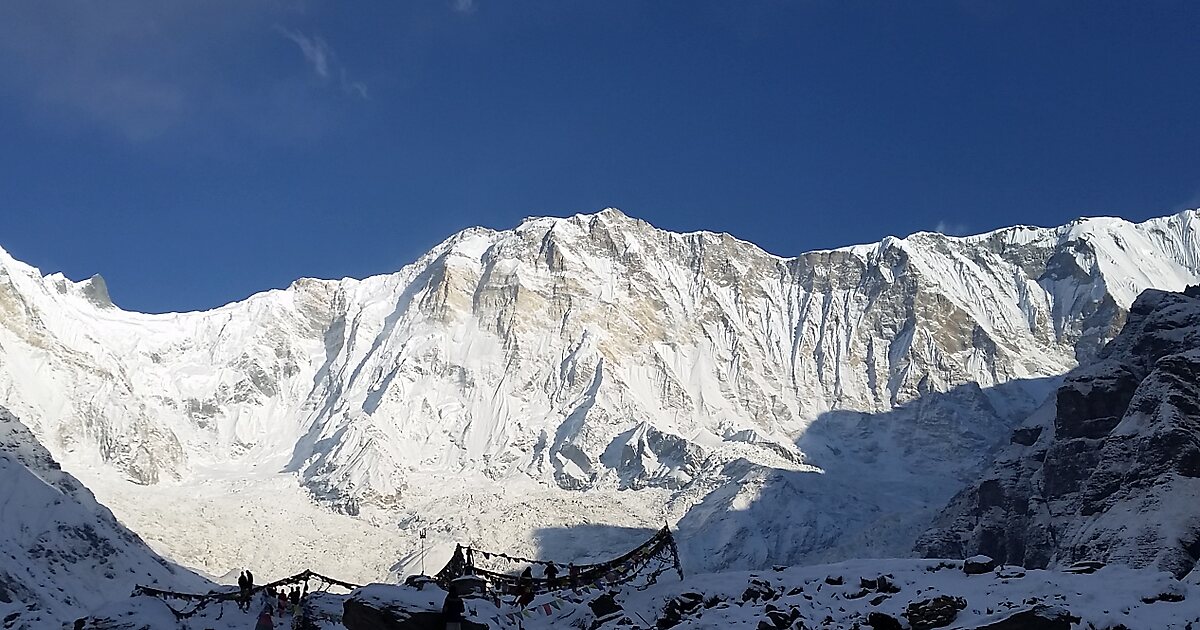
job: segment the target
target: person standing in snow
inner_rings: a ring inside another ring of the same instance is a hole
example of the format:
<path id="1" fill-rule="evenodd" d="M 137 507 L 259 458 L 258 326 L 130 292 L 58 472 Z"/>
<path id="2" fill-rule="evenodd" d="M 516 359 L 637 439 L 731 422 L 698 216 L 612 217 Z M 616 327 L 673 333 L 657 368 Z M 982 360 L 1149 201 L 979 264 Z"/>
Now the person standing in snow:
<path id="1" fill-rule="evenodd" d="M 573 591 L 578 591 L 579 583 L 580 571 L 573 562 L 570 562 L 568 566 L 568 571 L 570 587 Z"/>
<path id="2" fill-rule="evenodd" d="M 287 597 L 284 592 L 285 591 L 280 590 L 277 597 L 277 600 L 279 615 L 282 618 L 287 610 L 288 605 L 288 601 Z"/>
<path id="3" fill-rule="evenodd" d="M 240 610 L 248 611 L 250 603 L 249 584 L 245 571 L 241 571 L 238 579 L 239 591 L 238 605 Z"/>
<path id="4" fill-rule="evenodd" d="M 274 630 L 274 624 L 272 617 L 273 612 L 272 608 L 268 605 L 259 616 L 255 629 L 256 630 Z"/>
<path id="5" fill-rule="evenodd" d="M 532 567 L 526 567 L 518 579 L 518 595 L 517 603 L 520 607 L 524 608 L 534 600 L 534 590 L 532 572 Z"/>
<path id="6" fill-rule="evenodd" d="M 548 562 L 544 569 L 544 578 L 547 582 L 547 589 L 553 588 L 552 583 L 558 577 L 558 567 L 552 562 Z"/>
<path id="7" fill-rule="evenodd" d="M 465 605 L 463 601 L 459 596 L 455 587 L 452 584 L 443 603 L 442 615 L 445 626 L 445 630 L 460 630 L 465 610 Z"/>

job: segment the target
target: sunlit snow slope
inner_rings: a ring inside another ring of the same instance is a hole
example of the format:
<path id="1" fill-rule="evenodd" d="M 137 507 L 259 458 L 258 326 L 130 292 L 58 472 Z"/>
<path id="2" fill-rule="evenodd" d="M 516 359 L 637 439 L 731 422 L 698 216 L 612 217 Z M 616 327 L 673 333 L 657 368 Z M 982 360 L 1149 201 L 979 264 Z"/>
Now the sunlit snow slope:
<path id="1" fill-rule="evenodd" d="M 430 565 L 452 540 L 558 557 L 607 551 L 570 528 L 585 522 L 618 549 L 641 532 L 612 528 L 680 523 L 688 563 L 707 569 L 904 552 L 935 510 L 977 473 L 995 444 L 1079 359 L 1092 356 L 1120 327 L 1133 298 L 1148 286 L 1177 290 L 1200 279 L 1200 211 L 1189 211 L 1136 225 L 1117 219 L 1087 219 L 1057 228 L 1015 227 L 964 239 L 928 233 L 784 259 L 724 234 L 665 232 L 611 209 L 593 215 L 530 219 L 510 231 L 471 229 L 457 234 L 397 273 L 358 280 L 306 280 L 210 311 L 154 316 L 113 307 L 101 278 L 75 283 L 0 255 L 0 400 L 24 418 L 49 449 L 160 550 L 217 573 L 236 567 L 254 550 L 271 549 L 259 562 L 279 562 L 273 546 L 302 535 L 335 548 L 372 541 L 378 558 L 352 570 L 367 578 L 415 548 L 411 532 L 419 515 L 436 543 Z M 159 509 L 170 492 L 195 498 L 182 515 Z M 329 516 L 323 505 L 357 518 Z"/>

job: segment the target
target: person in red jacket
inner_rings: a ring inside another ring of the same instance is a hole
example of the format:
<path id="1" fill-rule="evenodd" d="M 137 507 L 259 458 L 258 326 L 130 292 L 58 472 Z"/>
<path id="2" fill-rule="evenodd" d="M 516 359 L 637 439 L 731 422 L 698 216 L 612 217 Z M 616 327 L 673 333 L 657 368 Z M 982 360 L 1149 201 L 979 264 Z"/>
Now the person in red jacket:
<path id="1" fill-rule="evenodd" d="M 256 630 L 274 630 L 274 625 L 272 617 L 273 613 L 272 607 L 268 606 L 262 612 L 259 616 L 255 629 Z"/>

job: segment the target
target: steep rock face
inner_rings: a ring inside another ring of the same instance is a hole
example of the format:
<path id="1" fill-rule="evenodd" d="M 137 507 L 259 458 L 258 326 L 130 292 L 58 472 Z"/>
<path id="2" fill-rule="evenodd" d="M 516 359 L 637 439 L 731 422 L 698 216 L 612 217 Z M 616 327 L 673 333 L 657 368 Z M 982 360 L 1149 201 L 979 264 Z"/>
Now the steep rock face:
<path id="1" fill-rule="evenodd" d="M 1181 577 L 1195 568 L 1200 552 L 1200 286 L 1179 293 L 1147 291 L 1133 305 L 1125 328 L 1093 361 L 1073 371 L 1050 401 L 1025 423 L 982 481 L 958 495 L 933 529 L 918 541 L 918 551 L 931 556 L 961 556 L 978 552 L 1028 567 L 1070 564 L 1083 559 L 1116 562 L 1137 567 L 1151 566 Z"/>
<path id="2" fill-rule="evenodd" d="M 679 520 L 694 505 L 770 501 L 770 490 L 811 497 L 820 514 L 804 512 L 814 546 L 794 549 L 791 561 L 865 537 L 882 554 L 908 547 L 912 528 L 977 472 L 992 445 L 1040 399 L 1045 382 L 1093 355 L 1118 330 L 1135 295 L 1151 285 L 1175 290 L 1200 279 L 1200 212 L 1190 211 L 1136 225 L 1116 219 L 1087 219 L 1057 228 L 1017 227 L 962 239 L 926 233 L 784 259 L 726 235 L 668 233 L 610 209 L 594 215 L 532 219 L 509 231 L 471 229 L 456 235 L 397 273 L 360 280 L 306 280 L 207 312 L 149 315 L 114 308 L 98 278 L 77 285 L 0 255 L 0 393 L 65 465 L 109 469 L 138 484 L 174 484 L 279 471 L 297 475 L 314 496 L 351 514 L 374 508 L 412 515 L 417 503 L 448 537 L 472 536 L 439 510 L 478 510 L 481 501 L 441 502 L 431 472 L 505 488 L 531 481 L 554 489 L 561 502 L 545 501 L 543 521 L 567 520 L 578 492 L 629 490 L 645 494 L 645 523 L 614 512 L 612 522 L 637 526 Z M 722 522 L 732 541 L 750 534 L 757 524 Z M 810 482 L 819 471 L 833 494 L 817 496 Z M 778 479 L 782 470 L 789 482 L 737 485 L 740 478 Z M 739 563 L 729 550 L 696 557 L 703 567 L 713 556 Z M 700 512 L 687 522 L 715 525 Z M 898 529 L 890 510 L 903 510 Z"/>
<path id="3" fill-rule="evenodd" d="M 208 585 L 206 581 L 161 559 L 134 534 L 126 529 L 72 477 L 66 474 L 20 422 L 0 406 L 0 532 L 0 557 L 0 628 L 48 628 L 84 614 L 111 599 L 126 597 L 136 583 L 196 588 Z"/>

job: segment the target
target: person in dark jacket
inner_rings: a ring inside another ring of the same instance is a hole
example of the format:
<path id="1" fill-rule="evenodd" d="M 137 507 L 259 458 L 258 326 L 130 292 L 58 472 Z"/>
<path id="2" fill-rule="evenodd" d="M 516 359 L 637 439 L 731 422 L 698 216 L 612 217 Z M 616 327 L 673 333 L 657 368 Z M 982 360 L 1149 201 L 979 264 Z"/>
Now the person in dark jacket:
<path id="1" fill-rule="evenodd" d="M 552 589 L 550 582 L 552 582 L 558 577 L 558 567 L 552 562 L 548 562 L 544 569 L 544 577 L 547 582 L 547 587 Z"/>
<path id="2" fill-rule="evenodd" d="M 578 591 L 580 574 L 579 568 L 572 562 L 568 566 L 568 571 L 570 587 L 573 591 Z"/>
<path id="3" fill-rule="evenodd" d="M 532 567 L 526 567 L 520 575 L 518 579 L 517 586 L 518 597 L 517 604 L 523 608 L 533 601 L 535 596 L 534 591 L 532 572 Z"/>
<path id="4" fill-rule="evenodd" d="M 460 630 L 465 610 L 465 606 L 463 601 L 457 593 L 456 589 L 452 586 L 447 594 L 443 604 L 442 615 L 446 630 Z"/>
<path id="5" fill-rule="evenodd" d="M 238 605 L 240 610 L 247 611 L 249 608 L 249 583 L 244 570 L 239 575 L 238 581 L 239 593 Z"/>

